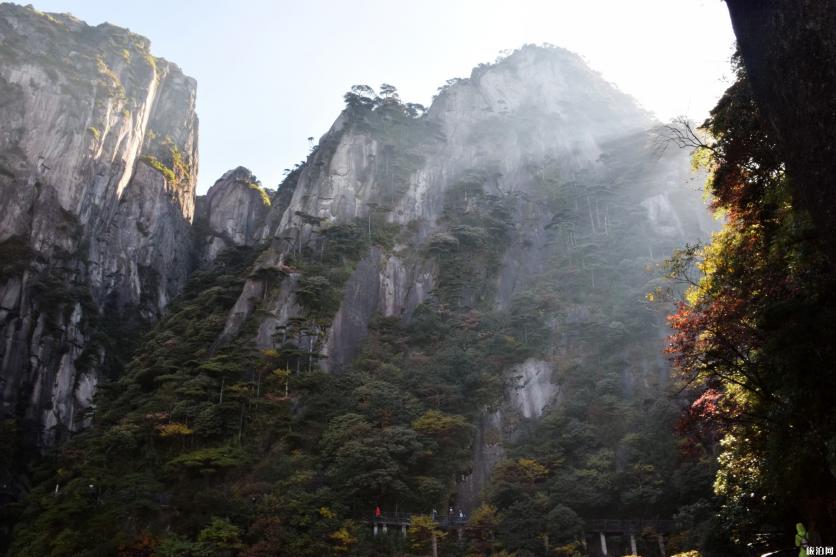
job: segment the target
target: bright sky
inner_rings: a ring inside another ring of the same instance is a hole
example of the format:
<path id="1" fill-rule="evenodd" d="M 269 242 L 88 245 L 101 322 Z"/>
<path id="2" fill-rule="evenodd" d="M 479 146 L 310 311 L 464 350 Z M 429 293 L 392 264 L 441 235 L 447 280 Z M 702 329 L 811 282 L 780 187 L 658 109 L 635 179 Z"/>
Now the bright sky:
<path id="1" fill-rule="evenodd" d="M 225 171 L 241 164 L 251 169 L 267 187 L 276 188 L 284 170 L 305 157 L 309 148 L 307 136 L 320 138 L 343 108 L 342 95 L 354 84 L 396 84 L 404 101 L 428 104 L 437 88 L 452 77 L 467 77 L 477 63 L 493 61 L 499 52 L 529 43 L 551 43 L 580 53 L 593 68 L 664 120 L 683 114 L 701 122 L 729 83 L 729 63 L 734 40 L 725 4 L 718 0 L 426 0 L 409 2 L 402 0 L 146 0 L 30 0 L 43 12 L 69 12 L 93 25 L 107 20 L 150 38 L 153 53 L 177 63 L 198 82 L 198 112 L 200 120 L 200 192 L 204 192 Z"/>

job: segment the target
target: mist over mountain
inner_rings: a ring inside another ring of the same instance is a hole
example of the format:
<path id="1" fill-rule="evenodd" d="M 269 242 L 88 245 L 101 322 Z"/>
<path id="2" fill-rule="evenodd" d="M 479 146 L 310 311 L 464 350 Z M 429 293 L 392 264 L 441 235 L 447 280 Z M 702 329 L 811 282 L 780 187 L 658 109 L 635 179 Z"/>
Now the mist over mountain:
<path id="1" fill-rule="evenodd" d="M 655 555 L 684 551 L 713 538 L 715 453 L 688 449 L 674 432 L 689 401 L 665 354 L 668 310 L 646 294 L 670 288 L 661 263 L 680 247 L 706 241 L 721 226 L 709 214 L 689 152 L 661 139 L 665 127 L 567 49 L 528 45 L 443 86 L 429 107 L 407 103 L 392 85 L 354 87 L 345 94 L 345 109 L 277 189 L 266 188 L 244 166 L 228 170 L 203 197 L 194 193 L 199 163 L 196 83 L 171 62 L 153 56 L 147 39 L 110 24 L 91 27 L 72 17 L 2 3 L 0 16 L 0 380 L 4 456 L 0 462 L 0 501 L 9 555 L 404 555 L 596 555 L 609 550 Z M 416 518 L 373 518 L 375 508 Z M 626 525 L 604 532 L 603 518 Z"/>

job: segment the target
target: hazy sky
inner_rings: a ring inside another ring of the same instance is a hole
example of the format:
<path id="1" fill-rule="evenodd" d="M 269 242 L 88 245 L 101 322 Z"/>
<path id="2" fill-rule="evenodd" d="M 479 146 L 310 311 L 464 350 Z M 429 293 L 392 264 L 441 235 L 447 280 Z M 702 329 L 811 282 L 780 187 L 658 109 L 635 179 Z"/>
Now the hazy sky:
<path id="1" fill-rule="evenodd" d="M 429 104 L 436 89 L 451 77 L 467 77 L 475 64 L 493 61 L 499 52 L 529 43 L 551 43 L 580 53 L 595 69 L 663 120 L 684 114 L 701 121 L 728 84 L 729 62 L 734 39 L 725 5 L 719 0 L 471 0 L 428 0 L 409 2 L 402 0 L 143 0 L 31 0 L 40 11 L 69 12 L 91 24 L 109 21 L 151 38 L 153 53 L 177 63 L 198 82 L 198 112 L 200 120 L 200 192 L 204 192 L 225 171 L 241 164 L 251 169 L 267 187 L 276 188 L 284 170 L 305 157 L 309 147 L 306 137 L 323 135 L 342 108 L 342 94 L 357 82 L 377 86 L 383 81 L 396 85 L 405 101 Z"/>

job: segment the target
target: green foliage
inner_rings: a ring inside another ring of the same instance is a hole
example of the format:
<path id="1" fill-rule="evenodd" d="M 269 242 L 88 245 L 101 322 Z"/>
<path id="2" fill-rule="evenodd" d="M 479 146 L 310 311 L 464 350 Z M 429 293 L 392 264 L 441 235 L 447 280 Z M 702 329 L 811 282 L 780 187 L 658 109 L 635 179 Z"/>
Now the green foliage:
<path id="1" fill-rule="evenodd" d="M 191 553 L 195 544 L 184 538 L 175 534 L 171 534 L 163 537 L 155 548 L 155 554 L 161 557 L 182 557 Z"/>
<path id="2" fill-rule="evenodd" d="M 497 466 L 487 495 L 501 518 L 496 536 L 506 550 L 543 553 L 546 534 L 553 547 L 578 543 L 583 517 L 668 517 L 710 491 L 712 464 L 708 455 L 683 457 L 678 440 L 671 435 L 682 404 L 666 384 L 667 369 L 658 357 L 658 340 L 664 333 L 662 314 L 643 299 L 642 285 L 654 278 L 649 259 L 674 247 L 668 240 L 648 232 L 635 190 L 621 185 L 639 180 L 650 169 L 639 161 L 648 160 L 647 145 L 627 141 L 605 152 L 606 169 L 563 175 L 565 166 L 548 159 L 529 165 L 533 187 L 530 200 L 508 195 L 502 201 L 515 222 L 544 218 L 544 237 L 529 240 L 541 244 L 539 273 L 519 278 L 522 283 L 502 314 L 513 341 L 504 345 L 514 356 L 505 367 L 531 356 L 549 359 L 557 369 L 553 378 L 563 394 L 560 403 L 547 407 L 540 420 L 516 422 L 517 441 L 505 444 L 508 459 Z M 468 222 L 453 235 L 449 227 L 445 238 L 432 238 L 429 249 L 460 264 L 462 245 L 479 246 L 484 237 Z M 450 192 L 458 206 L 470 210 L 479 200 L 475 179 Z M 498 253 L 502 258 L 513 254 L 520 240 L 511 232 L 510 247 Z M 529 519 L 533 516 L 552 516 L 546 524 Z M 487 430 L 484 438 L 501 439 L 501 435 Z M 503 218 L 496 218 L 499 224 L 488 230 L 502 231 Z"/>
<path id="3" fill-rule="evenodd" d="M 216 538 L 197 539 L 211 511 L 229 511 L 222 495 L 211 488 L 224 482 L 228 471 L 246 464 L 249 452 L 269 446 L 257 431 L 266 422 L 273 423 L 273 432 L 282 430 L 289 403 L 266 398 L 273 392 L 281 393 L 279 383 L 266 380 L 258 384 L 258 374 L 246 363 L 258 360 L 257 351 L 243 344 L 218 351 L 207 350 L 223 329 L 226 313 L 235 302 L 254 255 L 246 250 L 229 250 L 220 256 L 215 269 L 195 273 L 183 296 L 144 341 L 142 347 L 121 380 L 100 387 L 96 429 L 76 437 L 62 449 L 59 468 L 48 467 L 42 472 L 55 479 L 37 488 L 24 515 L 33 519 L 22 524 L 12 553 L 24 555 L 69 554 L 82 555 L 115 551 L 115 545 L 131 545 L 148 534 L 136 525 L 147 523 L 153 537 L 165 537 L 173 548 L 181 543 L 167 531 L 162 511 L 167 508 L 201 509 L 178 524 L 174 533 L 196 541 L 194 552 L 209 544 L 220 544 Z"/>
<path id="4" fill-rule="evenodd" d="M 370 246 L 381 246 L 389 249 L 401 230 L 399 225 L 381 222 L 370 216 L 367 223 L 358 218 L 352 223 L 331 225 L 319 227 L 319 219 L 302 214 L 298 214 L 299 219 L 318 228 L 318 235 L 289 261 L 301 272 L 296 293 L 297 300 L 305 307 L 311 320 L 326 326 L 334 316 L 339 308 L 344 294 L 343 289 L 362 257 L 368 253 Z M 363 232 L 366 223 L 371 233 Z"/>
<path id="5" fill-rule="evenodd" d="M 347 266 L 341 268 L 327 267 L 316 265 L 308 265 L 303 268 L 305 272 L 299 280 L 299 286 L 296 292 L 297 299 L 308 311 L 310 317 L 316 320 L 330 320 L 339 308 L 342 298 L 342 288 L 350 276 L 353 269 Z M 325 276 L 312 273 L 323 272 Z"/>
<path id="6" fill-rule="evenodd" d="M 143 59 L 150 68 L 156 73 L 157 69 L 157 58 L 150 54 L 150 52 L 143 52 Z"/>
<path id="7" fill-rule="evenodd" d="M 68 320 L 78 305 L 81 309 L 82 326 L 87 327 L 98 314 L 98 309 L 86 284 L 76 282 L 75 277 L 69 277 L 61 271 L 54 269 L 47 269 L 36 276 L 31 285 L 31 295 L 39 310 L 48 316 L 48 326 L 53 327 L 63 326 L 58 322 Z"/>
<path id="8" fill-rule="evenodd" d="M 231 556 L 236 554 L 236 551 L 242 547 L 239 528 L 226 519 L 216 517 L 212 517 L 210 524 L 199 533 L 196 546 L 194 553 L 199 556 L 216 557 Z"/>
<path id="9" fill-rule="evenodd" d="M 161 172 L 168 182 L 173 185 L 178 185 L 181 181 L 190 179 L 192 169 L 190 160 L 187 154 L 180 150 L 172 137 L 168 136 L 160 137 L 155 131 L 149 130 L 147 137 L 147 144 L 143 149 L 144 155 L 139 159 L 144 163 Z"/>
<path id="10" fill-rule="evenodd" d="M 173 170 L 161 162 L 157 158 L 150 156 L 143 156 L 140 160 L 161 173 L 165 177 L 167 181 L 174 183 L 176 180 L 176 176 Z"/>
<path id="11" fill-rule="evenodd" d="M 480 301 L 490 299 L 493 293 L 487 285 L 499 266 L 502 255 L 509 244 L 513 227 L 511 213 L 514 203 L 514 199 L 485 193 L 484 185 L 491 177 L 485 172 L 473 172 L 470 177 L 451 187 L 446 193 L 445 207 L 441 223 L 446 227 L 429 239 L 427 252 L 440 262 L 439 282 L 436 292 L 442 302 L 460 307 L 479 305 Z"/>
<path id="12" fill-rule="evenodd" d="M 160 555 L 266 555 L 280 551 L 305 557 L 368 550 L 364 529 L 349 520 L 368 511 L 372 497 L 387 506 L 397 500 L 413 507 L 437 505 L 450 493 L 452 475 L 466 459 L 467 423 L 454 413 L 435 411 L 411 394 L 404 377 L 387 376 L 386 370 L 356 369 L 340 376 L 290 371 L 287 349 L 259 352 L 251 343 L 254 331 L 245 327 L 240 336 L 221 346 L 215 345 L 256 255 L 244 249 L 223 252 L 212 269 L 196 272 L 166 317 L 146 336 L 123 377 L 99 389 L 95 428 L 74 438 L 54 461 L 44 467 L 16 535 L 12 555 L 112 554 L 149 545 Z M 351 249 L 350 239 L 362 234 L 350 228 L 335 230 L 330 239 Z M 324 258 L 342 262 L 345 252 L 326 252 Z"/>
<path id="13" fill-rule="evenodd" d="M 210 448 L 200 449 L 179 455 L 165 464 L 166 468 L 175 473 L 184 473 L 188 475 L 200 474 L 205 476 L 218 474 L 228 469 L 235 468 L 241 464 L 241 453 L 233 447 L 212 447 Z"/>
<path id="14" fill-rule="evenodd" d="M 37 257 L 37 253 L 29 245 L 26 241 L 18 236 L 12 236 L 0 242 L 0 280 L 5 280 L 23 273 Z"/>
<path id="15" fill-rule="evenodd" d="M 411 177 L 421 166 L 428 152 L 432 151 L 434 144 L 442 136 L 437 124 L 424 117 L 426 110 L 422 105 L 411 103 L 402 103 L 394 86 L 383 84 L 379 95 L 368 85 L 355 85 L 344 97 L 346 104 L 345 114 L 350 118 L 350 124 L 359 130 L 373 135 L 380 145 L 379 152 L 374 161 L 374 171 L 378 181 L 378 200 L 381 208 L 390 210 L 408 189 Z"/>
<path id="16" fill-rule="evenodd" d="M 100 83 L 105 90 L 112 96 L 118 98 L 125 98 L 126 94 L 124 86 L 119 78 L 107 64 L 101 56 L 96 56 L 96 64 L 97 70 L 101 78 Z"/>
<path id="17" fill-rule="evenodd" d="M 461 416 L 449 415 L 443 413 L 437 410 L 428 410 L 412 423 L 412 427 L 418 432 L 436 439 L 440 442 L 455 445 L 461 445 L 466 443 L 470 434 L 470 427 L 465 418 Z"/>

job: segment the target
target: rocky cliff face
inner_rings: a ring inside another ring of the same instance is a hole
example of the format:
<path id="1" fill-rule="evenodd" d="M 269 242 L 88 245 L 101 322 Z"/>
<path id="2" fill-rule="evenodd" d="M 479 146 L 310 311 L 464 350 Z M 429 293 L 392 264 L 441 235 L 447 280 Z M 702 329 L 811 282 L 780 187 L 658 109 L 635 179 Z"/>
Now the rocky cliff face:
<path id="1" fill-rule="evenodd" d="M 150 55 L 148 40 L 106 23 L 93 28 L 68 15 L 46 14 L 5 3 L 0 8 L 0 250 L 4 268 L 0 280 L 0 383 L 3 415 L 19 417 L 40 446 L 82 426 L 96 384 L 119 343 L 132 343 L 113 335 L 115 347 L 102 340 L 103 323 L 152 321 L 182 288 L 191 268 L 190 226 L 193 218 L 197 165 L 197 119 L 194 109 L 196 83 L 173 64 Z"/>
<path id="2" fill-rule="evenodd" d="M 407 315 L 433 290 L 435 272 L 431 258 L 422 257 L 416 248 L 444 227 L 436 225 L 445 210 L 445 194 L 453 187 L 467 181 L 479 182 L 492 195 L 529 200 L 517 205 L 515 241 L 498 272 L 496 304 L 502 308 L 530 275 L 544 266 L 543 248 L 554 212 L 538 207 L 538 199 L 551 186 L 581 180 L 596 182 L 590 187 L 601 188 L 602 182 L 625 179 L 614 175 L 605 158 L 619 151 L 619 141 L 646 144 L 654 121 L 629 98 L 591 71 L 577 56 L 561 49 L 525 48 L 499 64 L 477 68 L 469 79 L 451 80 L 423 117 L 407 119 L 394 115 L 391 99 L 384 99 L 374 112 L 349 107 L 334 123 L 295 181 L 289 206 L 271 214 L 261 236 L 272 240 L 276 266 L 289 255 L 302 254 L 306 246 L 315 251 L 327 227 L 365 221 L 370 231 L 375 220 L 412 229 L 399 240 L 403 242 L 384 252 L 370 251 L 347 284 L 345 298 L 323 338 L 324 367 L 335 370 L 349 362 L 364 334 L 365 324 L 373 314 Z M 690 180 L 685 155 L 664 157 L 641 178 L 645 196 L 635 202 L 647 210 L 648 233 L 654 238 L 665 238 L 671 246 L 683 238 L 704 233 L 711 226 L 694 195 L 677 191 L 683 180 Z M 605 233 L 607 215 L 601 205 L 595 207 L 594 224 Z M 273 314 L 297 315 L 273 306 Z M 674 206 L 670 196 L 680 196 Z"/>
<path id="3" fill-rule="evenodd" d="M 440 245 L 465 246 L 468 231 L 451 217 L 451 196 L 463 195 L 462 220 L 476 208 L 467 191 L 500 201 L 510 210 L 513 229 L 496 265 L 473 269 L 467 279 L 478 286 L 458 290 L 455 305 L 462 309 L 489 306 L 499 311 L 512 311 L 521 294 L 563 295 L 563 302 L 544 318 L 552 332 L 537 358 L 519 362 L 507 369 L 505 401 L 484 411 L 471 475 L 464 474 L 458 504 L 472 508 L 493 464 L 503 455 L 502 442 L 513 442 L 521 425 L 538 417 L 564 394 L 557 378 L 561 369 L 591 365 L 603 356 L 599 344 L 577 332 L 601 326 L 618 337 L 623 331 L 648 333 L 641 348 L 617 348 L 605 358 L 621 361 L 624 389 L 635 393 L 659 391 L 667 375 L 667 365 L 658 353 L 665 326 L 660 314 L 625 324 L 633 316 L 653 312 L 640 304 L 652 286 L 650 269 L 677 246 L 706 236 L 714 228 L 697 191 L 686 153 L 662 149 L 651 130 L 657 124 L 635 102 L 592 72 L 578 57 L 564 50 L 528 47 L 495 65 L 477 68 L 469 79 L 451 80 L 425 114 L 418 116 L 392 98 L 372 98 L 361 90 L 325 136 L 294 182 L 289 206 L 268 216 L 261 237 L 271 240 L 270 256 L 261 259 L 261 269 L 290 270 L 290 278 L 271 290 L 265 278 L 251 277 L 229 320 L 226 334 L 237 334 L 249 318 L 260 313 L 257 340 L 260 347 L 278 349 L 290 341 L 306 353 L 315 354 L 321 367 L 334 372 L 347 368 L 361 350 L 371 321 L 377 316 L 397 316 L 406 321 L 421 303 L 438 303 L 447 282 Z M 314 320 L 296 295 L 308 267 L 321 259 L 333 232 L 353 224 L 375 244 L 357 260 L 348 279 L 337 283 L 341 300 L 326 319 Z M 387 242 L 374 241 L 376 228 L 392 235 Z"/>
<path id="4" fill-rule="evenodd" d="M 578 56 L 562 49 L 528 48 L 499 64 L 476 68 L 469 79 L 450 80 L 424 117 L 407 125 L 383 113 L 372 130 L 367 122 L 359 122 L 352 110 L 343 114 L 320 141 L 320 148 L 300 178 L 290 206 L 279 226 L 279 232 L 295 225 L 299 212 L 333 222 L 344 222 L 385 206 L 388 221 L 404 224 L 416 220 L 435 222 L 443 208 L 443 192 L 470 170 L 488 168 L 498 177 L 493 189 L 508 193 L 522 189 L 520 174 L 524 165 L 546 158 L 559 158 L 568 171 L 596 164 L 604 141 L 650 127 L 653 121 L 629 98 L 589 69 Z"/>

